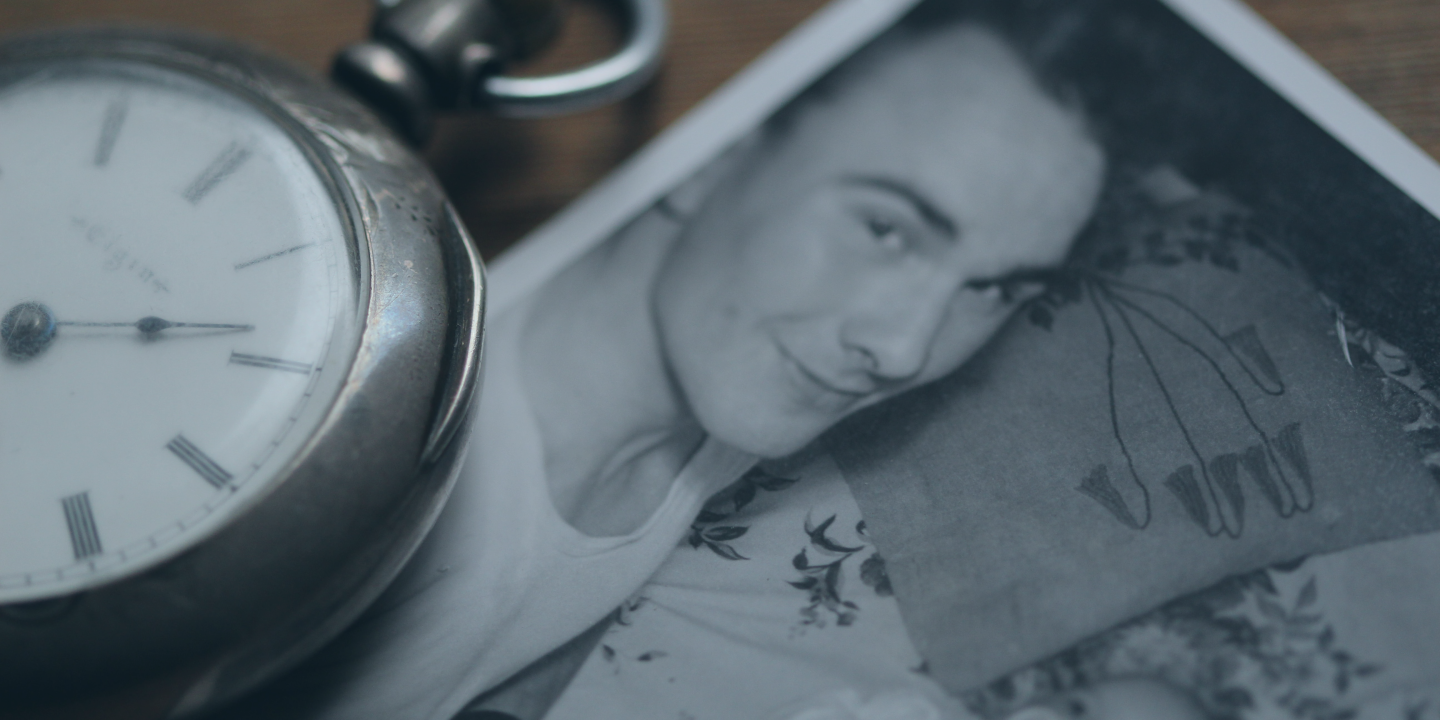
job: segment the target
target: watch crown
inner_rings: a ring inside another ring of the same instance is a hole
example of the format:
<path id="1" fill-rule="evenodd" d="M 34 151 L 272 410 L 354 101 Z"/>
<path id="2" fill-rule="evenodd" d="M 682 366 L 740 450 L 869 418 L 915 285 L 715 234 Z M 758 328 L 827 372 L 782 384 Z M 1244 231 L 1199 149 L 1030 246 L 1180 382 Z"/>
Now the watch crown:
<path id="1" fill-rule="evenodd" d="M 335 82 L 351 92 L 375 111 L 398 133 L 417 148 L 425 143 L 433 132 L 434 120 L 430 88 L 425 78 L 408 58 L 387 44 L 377 41 L 365 41 L 348 46 L 336 57 L 332 70 L 332 77 Z"/>
<path id="2" fill-rule="evenodd" d="M 571 70 L 540 76 L 510 77 L 499 74 L 503 65 L 534 53 L 554 36 L 560 12 L 557 0 L 381 0 L 370 40 L 348 47 L 337 57 L 332 74 L 337 83 L 357 94 L 412 143 L 421 146 L 431 133 L 434 112 L 480 108 L 505 117 L 534 117 L 579 111 L 623 99 L 649 81 L 658 69 L 668 22 L 665 0 L 616 0 L 610 3 L 627 32 L 622 46 L 608 58 Z"/>
<path id="3" fill-rule="evenodd" d="M 555 34 L 559 10 L 555 0 L 401 0 L 381 7 L 372 27 L 372 39 L 348 47 L 337 57 L 331 76 L 386 117 L 392 126 L 416 146 L 425 143 L 432 129 L 434 111 L 463 110 L 476 105 L 482 78 L 498 71 L 501 61 L 517 60 L 535 50 Z"/>

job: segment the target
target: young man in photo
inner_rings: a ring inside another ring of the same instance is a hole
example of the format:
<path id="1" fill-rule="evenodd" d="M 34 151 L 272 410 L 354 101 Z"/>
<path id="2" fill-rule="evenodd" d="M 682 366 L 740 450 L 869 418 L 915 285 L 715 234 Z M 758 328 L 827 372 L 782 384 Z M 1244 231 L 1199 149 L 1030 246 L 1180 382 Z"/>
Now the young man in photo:
<path id="1" fill-rule="evenodd" d="M 842 418 L 953 372 L 982 347 L 1066 258 L 1100 191 L 1106 163 L 1080 112 L 1044 89 L 1029 65 L 997 33 L 978 26 L 954 24 L 929 30 L 905 29 L 867 47 L 739 147 L 694 214 L 674 232 L 644 216 L 488 324 L 486 378 L 471 455 L 438 525 L 404 573 L 364 619 L 300 671 L 243 709 L 319 718 L 449 718 L 477 696 L 600 621 L 642 586 L 684 537 L 705 501 L 759 461 L 795 455 Z"/>

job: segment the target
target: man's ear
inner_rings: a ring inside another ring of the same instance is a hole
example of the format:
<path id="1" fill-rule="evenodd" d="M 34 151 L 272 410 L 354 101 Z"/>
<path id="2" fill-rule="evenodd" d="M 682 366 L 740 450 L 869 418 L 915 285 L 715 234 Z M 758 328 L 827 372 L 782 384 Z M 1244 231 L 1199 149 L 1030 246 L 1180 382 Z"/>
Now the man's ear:
<path id="1" fill-rule="evenodd" d="M 718 184 L 734 172 L 743 158 L 749 157 L 763 140 L 764 130 L 763 125 L 752 130 L 669 192 L 661 202 L 676 219 L 685 219 L 694 214 L 704 203 L 706 199 Z"/>

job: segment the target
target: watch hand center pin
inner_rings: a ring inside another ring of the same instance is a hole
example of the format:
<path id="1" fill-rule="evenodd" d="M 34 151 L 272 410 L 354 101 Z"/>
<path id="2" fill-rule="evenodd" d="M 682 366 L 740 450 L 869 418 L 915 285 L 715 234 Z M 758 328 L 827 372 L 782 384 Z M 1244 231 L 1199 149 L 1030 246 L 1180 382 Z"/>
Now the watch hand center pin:
<path id="1" fill-rule="evenodd" d="M 0 321 L 0 337 L 3 341 L 7 355 L 19 359 L 27 359 L 39 354 L 46 349 L 56 334 L 57 325 L 53 313 L 45 305 L 35 302 L 23 302 L 12 308 Z"/>

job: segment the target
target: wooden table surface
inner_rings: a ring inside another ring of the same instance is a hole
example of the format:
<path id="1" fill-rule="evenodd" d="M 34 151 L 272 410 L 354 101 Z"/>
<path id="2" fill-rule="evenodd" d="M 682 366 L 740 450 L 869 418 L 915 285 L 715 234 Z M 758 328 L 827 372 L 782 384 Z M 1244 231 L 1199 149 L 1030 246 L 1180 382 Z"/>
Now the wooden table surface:
<path id="1" fill-rule="evenodd" d="M 671 0 L 674 23 L 666 64 L 654 85 L 624 104 L 571 117 L 529 121 L 471 118 L 444 122 L 427 155 L 487 256 L 492 256 L 569 202 L 822 4 L 825 0 Z M 1435 0 L 1249 0 L 1252 6 L 1425 149 L 1440 158 L 1440 3 Z M 0 4 L 0 33 L 71 22 L 119 20 L 187 26 L 242 37 L 324 73 L 335 50 L 362 37 L 372 9 L 369 0 L 3 0 Z M 602 55 L 615 42 L 613 29 L 592 5 L 575 4 L 558 45 L 535 64 L 535 69 L 557 68 Z"/>
<path id="2" fill-rule="evenodd" d="M 479 118 L 446 121 L 426 154 L 488 257 L 492 256 L 572 200 L 821 5 L 825 0 L 671 0 L 673 26 L 667 60 L 655 84 L 625 103 L 571 117 L 522 121 Z M 1253 7 L 1428 152 L 1440 158 L 1440 3 L 1435 0 L 1248 0 Z M 324 73 L 336 49 L 363 37 L 371 11 L 370 0 L 0 0 L 0 33 L 78 22 L 117 21 L 160 23 L 206 30 L 244 38 Z M 558 45 L 533 65 L 535 71 L 564 67 L 602 55 L 615 41 L 613 27 L 590 5 L 573 6 Z M 127 692 L 107 703 L 106 717 L 154 717 L 166 693 L 161 686 Z M 46 717 L 94 717 L 94 705 L 88 705 L 42 715 Z"/>

